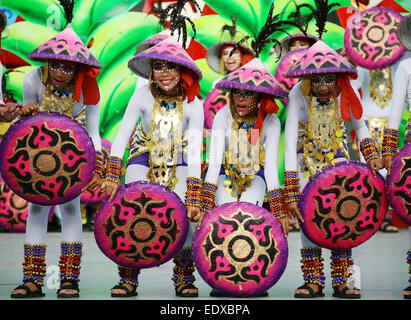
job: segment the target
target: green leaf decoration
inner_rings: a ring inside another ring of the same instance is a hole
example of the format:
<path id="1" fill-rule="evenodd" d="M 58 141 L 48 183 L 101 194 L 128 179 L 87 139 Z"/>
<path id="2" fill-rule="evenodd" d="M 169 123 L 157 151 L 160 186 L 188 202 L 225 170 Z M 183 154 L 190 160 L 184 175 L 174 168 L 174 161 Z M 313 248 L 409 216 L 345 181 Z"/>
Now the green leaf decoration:
<path id="1" fill-rule="evenodd" d="M 7 90 L 13 93 L 13 95 L 14 99 L 20 103 L 23 103 L 23 95 L 22 91 L 23 81 L 26 75 L 36 67 L 32 66 L 23 66 L 25 67 L 20 67 L 16 68 L 12 71 L 4 75 L 6 84 L 6 90 Z"/>

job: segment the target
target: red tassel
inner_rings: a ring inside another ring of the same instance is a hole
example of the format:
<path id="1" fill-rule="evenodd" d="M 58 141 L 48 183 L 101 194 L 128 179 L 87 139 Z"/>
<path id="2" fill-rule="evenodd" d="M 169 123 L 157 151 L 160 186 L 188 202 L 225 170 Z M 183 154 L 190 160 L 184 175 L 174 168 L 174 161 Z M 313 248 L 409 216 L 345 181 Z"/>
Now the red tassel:
<path id="1" fill-rule="evenodd" d="M 360 119 L 362 115 L 363 111 L 361 103 L 354 91 L 348 78 L 348 75 L 344 75 L 339 77 L 337 82 L 338 86 L 341 90 L 341 115 L 344 120 L 351 121 L 350 110 L 352 114 L 356 119 Z"/>
<path id="2" fill-rule="evenodd" d="M 100 95 L 98 86 L 96 78 L 100 72 L 97 68 L 88 66 L 80 63 L 80 65 L 75 86 L 74 98 L 78 102 L 80 101 L 81 91 L 83 91 L 83 103 L 86 105 L 93 105 L 97 104 L 100 100 Z"/>
<path id="3" fill-rule="evenodd" d="M 189 103 L 194 100 L 194 98 L 198 95 L 200 91 L 200 87 L 199 83 L 197 79 L 198 77 L 192 71 L 187 69 L 183 69 L 181 72 L 182 85 L 185 93 L 187 97 L 188 103 Z"/>
<path id="4" fill-rule="evenodd" d="M 254 128 L 260 131 L 257 132 L 261 132 L 262 127 L 264 119 L 266 114 L 273 114 L 278 112 L 279 108 L 275 101 L 269 95 L 263 94 L 260 104 L 259 110 L 255 126 Z M 249 141 L 254 144 L 259 141 L 258 140 L 256 141 Z"/>

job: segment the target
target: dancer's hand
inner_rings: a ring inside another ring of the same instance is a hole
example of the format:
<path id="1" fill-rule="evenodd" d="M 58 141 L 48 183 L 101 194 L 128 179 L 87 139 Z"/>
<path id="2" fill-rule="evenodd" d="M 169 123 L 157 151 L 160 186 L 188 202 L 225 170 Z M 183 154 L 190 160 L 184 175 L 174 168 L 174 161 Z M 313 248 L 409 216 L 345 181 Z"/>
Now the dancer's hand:
<path id="1" fill-rule="evenodd" d="M 202 224 L 202 222 L 204 218 L 207 214 L 207 212 L 201 210 L 200 212 L 200 216 L 198 220 L 197 226 L 197 230 L 200 229 L 200 228 Z"/>
<path id="2" fill-rule="evenodd" d="M 7 104 L 5 105 L 1 105 L 0 108 L 0 118 L 7 122 L 10 122 L 14 120 L 19 114 L 20 106 L 16 106 L 15 104 Z"/>
<path id="3" fill-rule="evenodd" d="M 393 160 L 394 157 L 390 155 L 384 155 L 382 159 L 383 159 L 384 163 L 384 167 L 385 167 L 387 171 L 387 175 L 390 175 L 391 168 Z"/>
<path id="4" fill-rule="evenodd" d="M 82 190 L 82 192 L 83 192 L 89 189 L 91 190 L 95 190 L 102 186 L 101 185 L 103 181 L 101 177 L 98 173 L 94 173 L 94 174 L 91 180 Z"/>
<path id="5" fill-rule="evenodd" d="M 302 222 L 303 224 L 304 220 L 298 208 L 298 201 L 292 201 L 294 202 L 287 203 L 288 214 L 289 214 L 291 218 L 296 218 Z"/>
<path id="6" fill-rule="evenodd" d="M 384 166 L 385 162 L 380 158 L 376 159 L 373 159 L 369 161 L 368 165 L 370 166 L 373 176 L 376 177 L 377 172 L 383 168 L 384 168 L 385 164 Z"/>
<path id="7" fill-rule="evenodd" d="M 200 212 L 200 208 L 195 206 L 186 206 L 187 210 L 187 219 L 193 222 L 197 222 L 199 218 Z"/>
<path id="8" fill-rule="evenodd" d="M 283 217 L 278 219 L 282 227 L 284 235 L 287 239 L 290 225 L 290 219 L 287 215 Z"/>
<path id="9" fill-rule="evenodd" d="M 101 185 L 101 190 L 106 193 L 109 197 L 109 201 L 112 201 L 114 198 L 119 187 L 120 186 L 116 183 L 112 181 L 107 181 L 106 179 Z"/>
<path id="10" fill-rule="evenodd" d="M 27 104 L 20 108 L 19 113 L 22 116 L 28 116 L 36 114 L 38 112 L 38 108 L 37 104 L 31 102 Z"/>

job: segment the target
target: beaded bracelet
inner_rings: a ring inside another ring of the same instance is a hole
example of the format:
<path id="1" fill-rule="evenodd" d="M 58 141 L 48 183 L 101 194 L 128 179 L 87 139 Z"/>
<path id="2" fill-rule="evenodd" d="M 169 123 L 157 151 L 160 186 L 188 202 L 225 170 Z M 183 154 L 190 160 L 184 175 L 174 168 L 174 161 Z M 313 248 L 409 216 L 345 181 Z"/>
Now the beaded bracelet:
<path id="1" fill-rule="evenodd" d="M 123 159 L 114 156 L 110 156 L 107 161 L 106 172 L 104 180 L 114 182 L 120 185 L 122 175 L 122 171 Z"/>
<path id="2" fill-rule="evenodd" d="M 215 202 L 215 196 L 218 186 L 214 184 L 206 182 L 202 182 L 201 201 L 201 205 L 202 211 L 206 212 L 207 213 L 213 209 L 215 205 L 214 200 Z"/>
<path id="3" fill-rule="evenodd" d="M 378 159 L 379 157 L 378 151 L 373 139 L 371 138 L 364 138 L 360 143 L 360 148 L 366 162 L 368 163 L 372 160 L 374 159 Z"/>
<path id="4" fill-rule="evenodd" d="M 286 216 L 286 212 L 284 206 L 284 200 L 282 190 L 281 188 L 277 188 L 272 190 L 267 191 L 267 196 L 269 204 L 270 212 L 278 219 L 280 219 Z"/>
<path id="5" fill-rule="evenodd" d="M 96 151 L 96 161 L 95 172 L 99 174 L 101 178 L 104 178 L 105 170 L 105 166 L 103 153 L 100 151 Z"/>
<path id="6" fill-rule="evenodd" d="M 398 148 L 399 130 L 390 128 L 385 128 L 384 131 L 384 135 L 382 145 L 382 150 L 381 152 L 382 156 L 386 155 L 395 156 L 398 150 Z"/>
<path id="7" fill-rule="evenodd" d="M 188 206 L 193 206 L 201 208 L 201 197 L 202 185 L 202 181 L 200 178 L 192 177 L 188 177 L 186 180 L 187 185 L 187 189 L 185 195 L 185 205 Z"/>
<path id="8" fill-rule="evenodd" d="M 286 170 L 283 174 L 284 178 L 284 190 L 285 202 L 288 203 L 294 202 L 299 200 L 300 194 L 300 185 L 299 181 L 298 172 L 296 171 L 290 171 Z"/>

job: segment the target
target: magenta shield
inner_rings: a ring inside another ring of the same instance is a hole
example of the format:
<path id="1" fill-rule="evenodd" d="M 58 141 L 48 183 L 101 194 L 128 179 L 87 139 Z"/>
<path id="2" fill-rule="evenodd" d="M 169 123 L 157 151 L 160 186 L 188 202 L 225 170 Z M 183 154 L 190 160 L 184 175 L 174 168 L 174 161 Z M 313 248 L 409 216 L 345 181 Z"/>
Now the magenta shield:
<path id="1" fill-rule="evenodd" d="M 193 241 L 193 254 L 196 267 L 199 274 L 210 286 L 227 295 L 240 297 L 255 296 L 269 289 L 279 280 L 285 269 L 288 258 L 288 245 L 283 233 L 281 225 L 277 219 L 265 209 L 250 203 L 242 202 L 227 203 L 216 207 L 207 214 L 202 222 L 200 229 L 196 231 Z"/>
<path id="2" fill-rule="evenodd" d="M 393 65 L 405 54 L 406 50 L 399 40 L 397 34 L 397 29 L 403 18 L 401 14 L 391 9 L 380 7 L 365 10 L 358 13 L 349 20 L 344 36 L 344 42 L 346 53 L 351 60 L 358 65 L 367 69 L 381 69 Z"/>
<path id="3" fill-rule="evenodd" d="M 229 104 L 228 96 L 229 94 L 228 92 L 224 92 L 216 88 L 213 88 L 206 97 L 204 101 L 204 124 L 205 128 L 210 129 L 212 128 L 213 121 L 216 114 L 221 109 L 225 106 Z"/>
<path id="4" fill-rule="evenodd" d="M 92 178 L 95 165 L 95 151 L 93 143 L 87 132 L 78 122 L 67 116 L 56 113 L 41 112 L 35 115 L 24 118 L 13 125 L 5 134 L 0 145 L 0 168 L 3 179 L 11 189 L 24 199 L 30 202 L 42 205 L 55 205 L 67 202 L 80 195 L 82 189 Z"/>
<path id="5" fill-rule="evenodd" d="M 411 226 L 411 144 L 406 144 L 398 153 L 394 158 L 391 167 L 391 172 L 386 181 L 388 198 L 391 206 L 399 218 L 405 223 Z"/>
<path id="6" fill-rule="evenodd" d="M 95 238 L 100 249 L 107 257 L 119 265 L 132 268 L 148 268 L 160 265 L 174 257 L 183 246 L 187 236 L 189 224 L 186 215 L 186 207 L 176 193 L 165 187 L 153 182 L 138 181 L 133 183 L 121 186 L 118 190 L 113 201 L 104 203 L 100 208 L 95 218 L 94 231 Z"/>
<path id="7" fill-rule="evenodd" d="M 299 202 L 299 209 L 304 219 L 301 228 L 305 235 L 313 242 L 322 247 L 330 249 L 339 249 L 356 247 L 371 238 L 379 228 L 382 223 L 387 211 L 388 203 L 384 179 L 378 172 L 375 178 L 368 165 L 354 161 L 345 161 L 327 167 L 313 176 L 302 191 Z"/>

